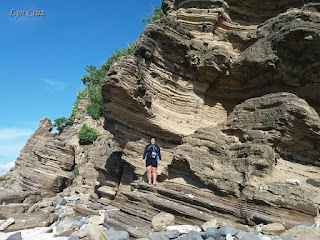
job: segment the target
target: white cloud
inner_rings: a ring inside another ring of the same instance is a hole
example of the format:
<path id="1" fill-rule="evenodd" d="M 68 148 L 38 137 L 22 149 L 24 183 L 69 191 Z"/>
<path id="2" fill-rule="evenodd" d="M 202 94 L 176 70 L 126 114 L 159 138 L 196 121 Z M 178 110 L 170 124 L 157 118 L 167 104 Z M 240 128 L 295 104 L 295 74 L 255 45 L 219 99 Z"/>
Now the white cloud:
<path id="1" fill-rule="evenodd" d="M 4 164 L 0 164 L 0 172 L 2 172 L 9 171 L 11 167 L 12 168 L 15 164 L 15 160 Z"/>
<path id="2" fill-rule="evenodd" d="M 35 125 L 39 124 L 39 121 L 25 121 L 23 122 L 18 123 L 20 124 L 31 125 Z"/>
<path id="3" fill-rule="evenodd" d="M 19 155 L 27 140 L 22 140 L 20 141 L 19 141 L 11 143 L 4 143 L 0 142 L 0 157 L 1 157 L 0 161 L 11 161 L 12 159 L 16 159 Z"/>
<path id="4" fill-rule="evenodd" d="M 65 88 L 65 84 L 62 82 L 55 80 L 49 79 L 45 79 L 44 82 L 45 83 L 47 88 L 50 90 L 64 90 Z"/>
<path id="5" fill-rule="evenodd" d="M 0 129 L 0 143 L 1 145 L 1 141 L 8 141 L 14 139 L 16 139 L 22 137 L 26 137 L 30 136 L 33 132 L 33 131 L 28 129 L 10 128 L 2 128 L 4 129 Z"/>
<path id="6" fill-rule="evenodd" d="M 5 173 L 10 170 L 10 168 L 14 166 L 14 161 L 20 154 L 20 152 L 26 143 L 29 137 L 33 134 L 34 130 L 32 129 L 22 128 L 18 128 L 15 127 L 11 128 L 0 128 L 0 175 L 4 174 Z"/>

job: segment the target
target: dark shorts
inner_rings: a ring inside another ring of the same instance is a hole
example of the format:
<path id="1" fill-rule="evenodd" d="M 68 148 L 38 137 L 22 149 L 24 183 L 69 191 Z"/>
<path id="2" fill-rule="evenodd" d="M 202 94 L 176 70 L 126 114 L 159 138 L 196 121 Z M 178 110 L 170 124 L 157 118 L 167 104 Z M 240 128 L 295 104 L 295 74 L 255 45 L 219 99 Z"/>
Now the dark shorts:
<path id="1" fill-rule="evenodd" d="M 157 160 L 155 159 L 147 159 L 146 162 L 146 167 L 151 166 L 156 168 L 158 164 L 157 165 Z"/>

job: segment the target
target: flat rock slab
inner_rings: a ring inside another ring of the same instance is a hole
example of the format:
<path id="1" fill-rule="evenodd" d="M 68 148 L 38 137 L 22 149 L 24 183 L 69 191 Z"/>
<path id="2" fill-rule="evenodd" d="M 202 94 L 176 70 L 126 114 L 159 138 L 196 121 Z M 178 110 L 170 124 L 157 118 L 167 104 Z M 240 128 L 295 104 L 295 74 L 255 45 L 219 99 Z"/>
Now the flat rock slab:
<path id="1" fill-rule="evenodd" d="M 30 206 L 30 204 L 28 203 L 12 203 L 5 205 L 6 206 L 0 205 L 0 215 L 8 218 L 10 217 L 14 217 L 16 215 L 26 212 Z"/>
<path id="2" fill-rule="evenodd" d="M 37 211 L 38 212 L 30 213 L 24 213 L 15 217 L 15 223 L 9 226 L 5 231 L 6 232 L 10 232 L 19 230 L 24 229 L 28 229 L 38 227 L 45 227 L 49 226 L 58 219 L 58 215 L 47 212 Z"/>
<path id="3" fill-rule="evenodd" d="M 287 231 L 286 232 L 281 235 L 283 236 L 292 235 L 294 236 L 294 240 L 319 240 L 320 238 L 320 228 L 315 227 L 297 226 Z"/>
<path id="4" fill-rule="evenodd" d="M 0 195 L 0 204 L 7 203 L 22 203 L 27 197 L 31 195 L 31 196 L 35 195 L 39 195 L 41 194 L 37 191 L 28 191 L 26 192 L 19 192 L 5 193 L 4 195 Z"/>
<path id="5" fill-rule="evenodd" d="M 280 223 L 272 223 L 270 224 L 264 225 L 261 227 L 261 231 L 266 234 L 279 234 L 285 231 L 285 227 Z"/>
<path id="6" fill-rule="evenodd" d="M 75 211 L 87 216 L 92 215 L 99 215 L 99 211 L 98 210 L 94 210 L 86 207 L 86 206 L 80 204 L 76 204 L 74 208 Z"/>
<path id="7" fill-rule="evenodd" d="M 177 225 L 173 226 L 168 226 L 167 225 L 166 230 L 170 231 L 171 230 L 178 230 L 180 234 L 185 234 L 191 231 L 194 231 L 201 232 L 201 228 L 195 225 Z"/>

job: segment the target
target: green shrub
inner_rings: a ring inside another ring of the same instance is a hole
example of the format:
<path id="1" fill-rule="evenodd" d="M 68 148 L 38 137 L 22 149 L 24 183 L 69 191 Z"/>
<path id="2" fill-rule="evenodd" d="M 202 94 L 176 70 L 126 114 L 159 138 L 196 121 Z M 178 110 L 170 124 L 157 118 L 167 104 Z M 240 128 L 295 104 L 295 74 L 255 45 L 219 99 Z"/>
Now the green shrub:
<path id="1" fill-rule="evenodd" d="M 75 165 L 74 170 L 73 170 L 75 175 L 79 175 L 79 169 L 78 165 Z"/>
<path id="2" fill-rule="evenodd" d="M 153 9 L 153 13 L 151 17 L 149 18 L 144 18 L 143 17 L 142 22 L 147 22 L 147 23 L 156 21 L 157 20 L 163 17 L 164 15 L 164 14 L 161 8 L 156 7 Z"/>
<path id="3" fill-rule="evenodd" d="M 102 93 L 101 88 L 100 88 L 93 91 L 92 92 L 90 96 L 90 103 L 86 106 L 87 111 L 92 118 L 96 120 L 97 120 L 102 116 L 103 110 L 103 104 Z"/>
<path id="4" fill-rule="evenodd" d="M 73 125 L 74 121 L 75 118 L 77 113 L 78 113 L 78 105 L 79 103 L 82 99 L 84 97 L 87 95 L 87 89 L 84 88 L 84 89 L 78 92 L 77 97 L 74 103 L 73 110 L 72 108 L 72 113 L 70 118 L 66 123 L 66 125 Z"/>
<path id="5" fill-rule="evenodd" d="M 204 56 L 204 52 L 200 52 L 198 51 L 194 53 L 194 58 L 199 58 L 199 60 L 202 56 L 203 54 Z"/>
<path id="6" fill-rule="evenodd" d="M 81 79 L 84 85 L 88 86 L 88 91 L 90 102 L 87 106 L 86 110 L 93 119 L 97 120 L 102 116 L 103 112 L 103 102 L 101 88 L 103 81 L 107 76 L 109 70 L 111 66 L 119 57 L 123 56 L 130 55 L 134 49 L 135 43 L 129 43 L 127 48 L 120 49 L 120 50 L 116 49 L 112 55 L 112 56 L 107 59 L 105 63 L 101 65 L 98 69 L 94 66 L 89 65 L 84 68 L 90 75 L 82 75 Z"/>
<path id="7" fill-rule="evenodd" d="M 84 124 L 79 131 L 78 134 L 79 143 L 82 145 L 92 144 L 96 139 L 99 135 L 97 131 L 93 128 L 90 127 L 85 124 Z"/>
<path id="8" fill-rule="evenodd" d="M 95 66 L 89 65 L 86 66 L 85 69 L 89 74 L 90 75 L 82 75 L 81 79 L 84 85 L 88 86 L 89 88 L 93 86 L 101 86 L 105 77 L 106 77 L 109 70 L 111 66 L 119 57 L 124 56 L 130 55 L 133 51 L 135 44 L 135 42 L 130 42 L 132 43 L 128 43 L 128 47 L 126 48 L 120 49 L 116 49 L 112 55 L 112 56 L 107 59 L 105 63 L 100 66 L 98 70 Z"/>

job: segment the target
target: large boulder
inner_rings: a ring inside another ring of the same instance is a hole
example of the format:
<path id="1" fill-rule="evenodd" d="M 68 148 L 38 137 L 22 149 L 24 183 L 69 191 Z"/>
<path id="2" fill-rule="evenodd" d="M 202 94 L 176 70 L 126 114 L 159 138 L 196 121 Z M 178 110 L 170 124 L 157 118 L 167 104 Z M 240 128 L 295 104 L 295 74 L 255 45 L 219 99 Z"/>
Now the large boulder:
<path id="1" fill-rule="evenodd" d="M 117 231 L 113 228 L 108 229 L 106 232 L 105 232 L 108 239 L 109 240 L 129 240 L 130 238 L 129 233 L 125 231 Z"/>
<path id="2" fill-rule="evenodd" d="M 173 215 L 169 213 L 164 212 L 160 212 L 160 213 L 152 218 L 152 227 L 156 232 L 165 231 L 167 226 L 175 225 L 174 224 L 174 215 Z"/>
<path id="3" fill-rule="evenodd" d="M 110 240 L 107 236 L 102 227 L 100 227 L 96 225 L 90 225 L 86 230 L 86 236 L 88 240 Z"/>
<path id="4" fill-rule="evenodd" d="M 214 228 L 218 227 L 217 220 L 215 219 L 211 219 L 213 220 L 208 221 L 203 224 L 202 225 L 201 227 L 203 231 L 205 231 L 209 228 Z"/>
<path id="5" fill-rule="evenodd" d="M 5 240 L 23 240 L 21 234 L 21 232 L 17 232 L 12 234 Z"/>
<path id="6" fill-rule="evenodd" d="M 0 231 L 4 231 L 5 230 L 11 225 L 15 223 L 15 219 L 11 217 L 12 218 L 9 218 L 0 224 Z"/>

